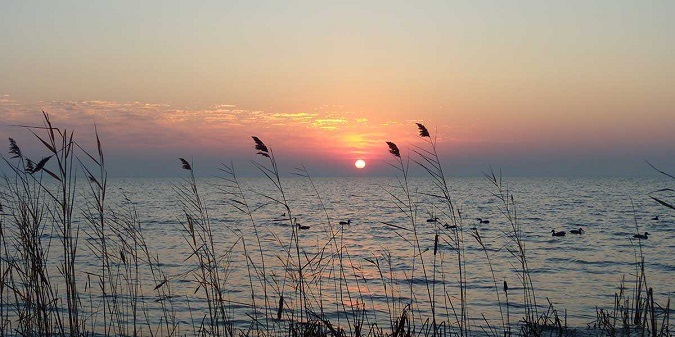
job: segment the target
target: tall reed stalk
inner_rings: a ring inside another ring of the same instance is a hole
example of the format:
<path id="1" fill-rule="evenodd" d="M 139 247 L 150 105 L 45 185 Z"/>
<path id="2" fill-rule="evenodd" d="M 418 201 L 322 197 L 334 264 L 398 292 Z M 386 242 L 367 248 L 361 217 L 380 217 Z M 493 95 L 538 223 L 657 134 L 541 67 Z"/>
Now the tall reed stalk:
<path id="1" fill-rule="evenodd" d="M 436 138 L 432 138 L 428 130 L 423 124 L 417 123 L 419 135 L 425 142 L 427 146 L 413 146 L 413 153 L 417 156 L 410 159 L 430 176 L 435 188 L 433 192 L 421 193 L 435 202 L 440 201 L 444 208 L 441 212 L 444 219 L 450 222 L 450 227 L 455 228 L 449 235 L 448 242 L 452 243 L 455 254 L 458 273 L 459 303 L 459 314 L 455 311 L 451 299 L 449 303 L 453 310 L 460 337 L 470 335 L 469 317 L 467 309 L 466 290 L 466 269 L 462 220 L 461 215 L 454 205 L 446 178 L 438 155 Z M 429 303 L 431 307 L 431 325 L 433 337 L 438 333 L 440 326 L 437 321 L 436 294 L 436 278 L 439 234 L 437 230 L 434 239 L 434 251 L 432 263 L 433 273 L 430 278 L 427 269 L 427 262 L 425 262 L 416 222 L 416 206 L 411 196 L 412 192 L 408 182 L 408 163 L 404 164 L 397 146 L 392 142 L 387 142 L 390 152 L 397 161 L 397 165 L 392 165 L 397 171 L 396 177 L 405 197 L 400 198 L 390 193 L 400 210 L 410 219 L 414 245 L 416 252 L 412 255 L 419 257 Z M 431 212 L 432 221 L 437 227 L 439 219 Z M 444 287 L 443 291 L 447 293 L 448 289 Z M 412 283 L 410 286 L 412 298 Z"/>
<path id="2" fill-rule="evenodd" d="M 18 324 L 14 329 L 21 334 L 49 334 L 56 333 L 65 334 L 65 327 L 59 309 L 59 298 L 57 290 L 52 286 L 48 262 L 54 228 L 48 225 L 49 203 L 47 192 L 43 187 L 42 175 L 36 170 L 34 162 L 27 158 L 14 140 L 10 137 L 10 159 L 2 157 L 12 171 L 12 176 L 4 175 L 4 185 L 2 189 L 3 211 L 2 218 L 9 217 L 11 222 L 2 226 L 2 248 L 4 268 L 2 275 L 2 286 L 10 290 L 3 298 L 13 309 L 18 318 Z"/>
<path id="3" fill-rule="evenodd" d="M 204 322 L 200 328 L 206 334 L 218 336 L 231 336 L 234 331 L 227 313 L 226 302 L 223 297 L 225 281 L 221 263 L 229 251 L 222 255 L 218 255 L 218 248 L 214 241 L 214 235 L 211 220 L 208 214 L 208 210 L 200 195 L 192 166 L 187 160 L 180 158 L 183 168 L 189 172 L 189 177 L 183 181 L 183 184 L 175 188 L 184 213 L 185 219 L 183 226 L 186 241 L 190 247 L 192 254 L 198 261 L 198 267 L 194 274 L 197 285 L 197 289 L 203 292 L 208 309 L 204 317 Z"/>
<path id="4" fill-rule="evenodd" d="M 290 316 L 292 321 L 304 322 L 306 314 L 306 289 L 305 278 L 303 274 L 303 264 L 301 258 L 301 246 L 299 232 L 300 226 L 289 204 L 284 187 L 282 183 L 277 162 L 272 149 L 267 147 L 258 137 L 252 136 L 258 154 L 267 160 L 263 163 L 256 161 L 252 161 L 261 173 L 273 184 L 275 189 L 278 194 L 276 196 L 268 195 L 262 195 L 267 199 L 280 206 L 285 210 L 285 214 L 291 226 L 290 240 L 288 242 L 288 246 L 284 260 L 284 265 L 286 265 L 288 270 L 291 265 L 296 264 L 290 269 L 294 269 L 295 275 L 290 275 L 290 278 L 296 283 L 293 287 L 297 296 L 295 301 L 295 305 Z M 277 319 L 281 319 L 284 309 L 288 302 L 285 297 L 286 293 L 286 284 L 287 278 L 284 277 L 279 293 L 279 302 L 277 310 Z M 291 262 L 294 257 L 295 261 Z"/>
<path id="5" fill-rule="evenodd" d="M 80 300 L 77 287 L 76 272 L 76 259 L 80 230 L 79 226 L 73 222 L 73 216 L 76 192 L 76 185 L 75 144 L 73 140 L 73 131 L 61 130 L 53 126 L 48 114 L 44 113 L 44 126 L 40 128 L 28 128 L 51 153 L 48 157 L 44 157 L 35 167 L 35 171 L 40 170 L 47 173 L 56 180 L 56 187 L 52 193 L 50 186 L 42 185 L 52 200 L 54 208 L 49 210 L 50 216 L 60 230 L 60 236 L 62 247 L 63 261 L 59 270 L 65 280 L 68 322 L 68 332 L 72 335 L 79 335 L 81 330 L 80 321 Z M 51 157 L 55 158 L 56 164 L 55 173 L 49 170 L 44 166 Z M 46 137 L 37 134 L 34 129 L 44 130 Z"/>
<path id="6" fill-rule="evenodd" d="M 260 267 L 256 264 L 246 248 L 246 240 L 242 234 L 242 242 L 244 249 L 251 293 L 251 300 L 253 308 L 254 331 L 262 335 L 271 330 L 270 322 L 271 314 L 271 306 L 270 297 L 268 293 L 268 280 L 266 264 L 263 245 L 261 241 L 261 237 L 262 233 L 259 232 L 258 225 L 254 217 L 254 209 L 251 208 L 236 174 L 233 164 L 227 165 L 223 164 L 220 170 L 226 175 L 222 178 L 225 183 L 220 189 L 230 206 L 245 214 L 253 228 L 253 233 L 255 237 L 260 258 Z M 255 294 L 259 286 L 263 291 L 263 315 L 262 322 L 258 315 L 258 307 Z M 258 282 L 254 285 L 252 278 L 251 268 L 254 269 Z"/>
<path id="7" fill-rule="evenodd" d="M 452 233 L 451 240 L 454 244 L 454 250 L 456 254 L 456 260 L 459 277 L 458 281 L 460 296 L 460 317 L 458 321 L 460 333 L 460 337 L 470 334 L 469 316 L 468 314 L 466 292 L 467 288 L 466 269 L 464 238 L 464 231 L 461 214 L 454 204 L 446 177 L 443 171 L 443 167 L 438 154 L 436 136 L 432 138 L 430 133 L 426 127 L 422 124 L 416 123 L 419 132 L 419 136 L 425 141 L 426 147 L 415 146 L 413 150 L 417 156 L 414 160 L 416 164 L 424 169 L 432 179 L 435 191 L 426 195 L 440 201 L 445 207 L 444 216 L 448 218 L 452 226 L 456 228 Z M 435 323 L 435 301 L 432 297 L 432 314 Z"/>
<path id="8" fill-rule="evenodd" d="M 521 285 L 523 302 L 526 314 L 522 321 L 525 323 L 523 333 L 526 335 L 536 335 L 541 333 L 541 326 L 537 324 L 539 317 L 534 284 L 532 279 L 527 257 L 523 230 L 519 218 L 517 204 L 513 195 L 509 189 L 503 182 L 501 174 L 498 175 L 491 169 L 489 173 L 484 174 L 488 181 L 493 185 L 496 190 L 493 194 L 499 201 L 501 205 L 500 210 L 506 219 L 510 230 L 505 232 L 506 236 L 512 244 L 506 246 L 507 251 L 516 259 L 517 263 L 516 271 Z M 509 331 L 511 327 L 506 327 Z"/>

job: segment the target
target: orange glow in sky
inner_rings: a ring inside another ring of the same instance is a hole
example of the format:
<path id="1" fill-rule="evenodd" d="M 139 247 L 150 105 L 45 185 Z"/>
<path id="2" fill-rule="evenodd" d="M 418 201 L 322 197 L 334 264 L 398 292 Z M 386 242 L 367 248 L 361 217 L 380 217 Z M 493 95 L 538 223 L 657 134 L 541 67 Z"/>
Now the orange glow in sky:
<path id="1" fill-rule="evenodd" d="M 525 5 L 512 3 L 436 2 L 419 4 L 410 2 L 324 3 L 301 1 L 290 10 L 275 3 L 237 3 L 206 1 L 195 7 L 149 1 L 132 6 L 125 2 L 52 4 L 10 1 L 0 13 L 0 74 L 0 137 L 18 136 L 12 124 L 39 124 L 42 109 L 51 114 L 55 122 L 76 130 L 84 138 L 90 136 L 95 122 L 112 155 L 139 160 L 139 153 L 147 154 L 148 165 L 179 156 L 219 160 L 250 158 L 250 135 L 259 136 L 293 167 L 298 161 L 327 174 L 350 174 L 358 157 L 368 163 L 368 172 L 385 173 L 388 155 L 384 141 L 394 141 L 403 149 L 413 149 L 418 140 L 414 123 L 423 122 L 436 137 L 446 162 L 466 174 L 478 174 L 490 165 L 547 175 L 567 172 L 561 167 L 583 167 L 578 174 L 630 173 L 645 159 L 674 165 L 675 123 L 675 45 L 672 41 L 674 2 L 529 2 Z"/>

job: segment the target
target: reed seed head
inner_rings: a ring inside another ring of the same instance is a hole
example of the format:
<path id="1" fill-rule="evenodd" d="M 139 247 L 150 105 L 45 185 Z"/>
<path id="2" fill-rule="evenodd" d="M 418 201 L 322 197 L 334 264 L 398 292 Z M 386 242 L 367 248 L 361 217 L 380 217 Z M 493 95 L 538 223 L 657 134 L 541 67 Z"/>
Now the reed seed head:
<path id="1" fill-rule="evenodd" d="M 430 137 L 430 134 L 427 129 L 424 125 L 420 123 L 416 123 L 417 127 L 418 126 L 420 137 Z"/>
<path id="2" fill-rule="evenodd" d="M 36 163 L 33 169 L 29 172 L 27 173 L 33 174 L 38 172 L 43 169 L 45 165 L 52 156 L 42 158 L 37 164 Z"/>
<path id="3" fill-rule="evenodd" d="M 35 169 L 35 165 L 33 161 L 29 159 L 26 159 L 25 170 L 25 172 L 31 174 Z"/>
<path id="4" fill-rule="evenodd" d="M 188 170 L 192 170 L 191 166 L 188 161 L 183 158 L 179 158 L 182 164 L 182 168 Z"/>
<path id="5" fill-rule="evenodd" d="M 396 157 L 399 157 L 400 159 L 400 152 L 398 148 L 395 143 L 387 141 L 388 142 L 386 142 L 389 147 L 389 152 Z"/>
<path id="6" fill-rule="evenodd" d="M 13 138 L 10 137 L 9 140 L 10 144 L 9 149 L 9 154 L 13 155 L 10 157 L 12 158 L 21 158 L 22 156 L 21 150 L 20 149 Z"/>
<path id="7" fill-rule="evenodd" d="M 258 137 L 254 136 L 252 136 L 253 139 L 255 143 L 255 149 L 259 151 L 257 154 L 261 154 L 261 155 L 269 157 L 268 152 L 269 152 L 267 147 Z"/>

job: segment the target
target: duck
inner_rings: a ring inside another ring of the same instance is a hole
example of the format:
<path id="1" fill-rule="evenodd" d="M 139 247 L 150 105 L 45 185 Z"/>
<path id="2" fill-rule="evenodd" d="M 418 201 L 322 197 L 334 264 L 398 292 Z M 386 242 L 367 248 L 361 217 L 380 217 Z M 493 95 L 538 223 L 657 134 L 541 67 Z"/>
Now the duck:
<path id="1" fill-rule="evenodd" d="M 425 221 L 427 222 L 431 223 L 432 222 L 436 222 L 440 219 L 437 217 L 433 217 L 435 218 L 430 218 Z"/>
<path id="2" fill-rule="evenodd" d="M 348 221 L 340 221 L 339 224 L 342 225 L 350 225 L 351 223 L 351 219 L 346 220 Z"/>
<path id="3" fill-rule="evenodd" d="M 552 230 L 552 236 L 555 237 L 562 237 L 566 235 L 566 232 L 564 231 L 557 232 L 554 230 Z"/>
<path id="4" fill-rule="evenodd" d="M 585 231 L 581 228 L 577 229 L 574 229 L 570 231 L 571 234 L 575 234 L 579 235 L 583 233 Z"/>
<path id="5" fill-rule="evenodd" d="M 301 225 L 301 224 L 297 222 L 297 218 L 294 217 L 294 222 L 295 224 L 298 228 L 299 229 L 303 230 L 310 229 L 310 226 L 306 225 Z"/>
<path id="6" fill-rule="evenodd" d="M 657 216 L 655 216 L 650 219 L 652 220 L 659 220 L 659 217 Z"/>
<path id="7" fill-rule="evenodd" d="M 445 225 L 444 223 L 444 228 L 447 229 L 456 229 L 457 227 L 457 225 L 450 225 L 446 223 Z"/>
<path id="8" fill-rule="evenodd" d="M 633 238 L 642 239 L 646 239 L 644 240 L 648 239 L 648 237 L 649 233 L 647 232 L 643 233 L 645 234 L 637 234 L 633 235 Z"/>
<path id="9" fill-rule="evenodd" d="M 491 222 L 488 219 L 476 218 L 477 221 L 482 224 L 487 224 Z"/>

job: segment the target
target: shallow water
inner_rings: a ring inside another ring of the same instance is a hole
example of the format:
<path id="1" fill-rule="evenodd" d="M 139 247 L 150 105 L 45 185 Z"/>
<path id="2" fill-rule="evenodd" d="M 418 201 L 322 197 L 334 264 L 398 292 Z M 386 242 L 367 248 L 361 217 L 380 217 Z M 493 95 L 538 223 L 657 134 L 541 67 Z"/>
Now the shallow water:
<path id="1" fill-rule="evenodd" d="M 414 178 L 409 182 L 416 207 L 416 225 L 420 254 L 410 218 L 396 206 L 392 196 L 403 197 L 394 178 L 314 178 L 319 198 L 306 178 L 286 178 L 281 181 L 294 218 L 311 229 L 298 231 L 300 260 L 304 267 L 309 309 L 323 314 L 332 322 L 344 326 L 363 309 L 366 321 L 386 328 L 407 303 L 414 303 L 417 311 L 412 316 L 422 319 L 432 316 L 429 298 L 434 298 L 436 315 L 441 319 L 454 319 L 453 307 L 458 310 L 459 301 L 457 259 L 452 243 L 455 232 L 441 225 L 451 222 L 446 205 L 440 204 L 430 195 L 437 194 L 430 179 Z M 671 257 L 675 247 L 675 215 L 648 198 L 647 194 L 671 182 L 658 178 L 512 178 L 504 180 L 515 199 L 530 269 L 540 310 L 545 311 L 549 300 L 571 327 L 584 328 L 596 318 L 596 307 L 611 308 L 623 276 L 629 282 L 634 280 L 637 243 L 631 236 L 638 231 L 651 233 L 650 239 L 642 241 L 648 285 L 653 288 L 657 302 L 665 303 L 675 290 L 672 282 L 675 262 Z M 452 178 L 448 180 L 454 206 L 461 211 L 467 282 L 467 311 L 474 327 L 484 325 L 483 316 L 497 326 L 501 316 L 497 300 L 506 301 L 501 285 L 504 280 L 509 284 L 510 322 L 517 322 L 523 316 L 522 291 L 515 267 L 518 261 L 507 251 L 515 245 L 505 235 L 511 228 L 493 188 L 485 178 Z M 125 196 L 134 204 L 150 250 L 158 257 L 176 296 L 194 298 L 193 303 L 176 302 L 176 317 L 186 324 L 192 320 L 190 313 L 203 307 L 192 270 L 197 266 L 185 237 L 184 218 L 176 191 L 179 179 L 110 179 L 108 204 L 121 205 Z M 224 290 L 233 321 L 243 328 L 251 321 L 248 315 L 265 314 L 263 287 L 253 286 L 258 311 L 254 312 L 251 303 L 251 269 L 246 260 L 260 269 L 262 265 L 253 223 L 227 201 L 232 198 L 222 192 L 223 180 L 216 178 L 198 179 L 200 194 L 208 210 L 226 280 Z M 293 239 L 293 227 L 281 219 L 286 210 L 261 194 L 281 198 L 267 179 L 247 178 L 240 182 L 250 207 L 265 257 L 269 287 L 268 316 L 275 312 L 279 293 L 292 298 L 294 283 L 282 265 L 297 263 L 295 245 L 289 257 L 286 251 Z M 97 259 L 83 246 L 77 258 L 83 270 L 96 271 Z M 482 248 L 469 234 L 475 225 L 490 256 L 490 265 Z M 551 229 L 567 231 L 566 237 L 552 237 Z M 573 236 L 569 231 L 581 227 L 585 233 Z M 434 238 L 439 234 L 438 252 L 434 256 Z M 147 289 L 147 301 L 153 303 L 153 292 Z M 479 224 L 476 218 L 490 219 L 489 224 Z M 351 218 L 351 224 L 342 226 L 337 223 Z M 439 217 L 439 223 L 430 223 L 425 219 Z M 249 253 L 248 261 L 242 246 L 245 241 Z M 146 281 L 152 283 L 151 275 L 140 275 Z"/>

